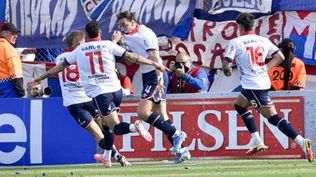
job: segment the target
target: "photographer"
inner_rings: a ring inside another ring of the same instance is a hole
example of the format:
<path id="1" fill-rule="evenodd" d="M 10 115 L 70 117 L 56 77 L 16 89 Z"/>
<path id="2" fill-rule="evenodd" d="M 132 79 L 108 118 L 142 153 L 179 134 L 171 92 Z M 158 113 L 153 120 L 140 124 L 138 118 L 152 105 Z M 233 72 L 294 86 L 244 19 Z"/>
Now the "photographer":
<path id="1" fill-rule="evenodd" d="M 176 57 L 176 61 L 170 63 L 170 68 L 171 72 L 169 74 L 168 72 L 169 78 L 168 94 L 169 93 L 194 93 L 207 92 L 208 87 L 209 83 L 206 71 L 202 68 L 198 66 L 193 66 L 192 61 L 188 55 L 184 53 L 179 53 Z"/>

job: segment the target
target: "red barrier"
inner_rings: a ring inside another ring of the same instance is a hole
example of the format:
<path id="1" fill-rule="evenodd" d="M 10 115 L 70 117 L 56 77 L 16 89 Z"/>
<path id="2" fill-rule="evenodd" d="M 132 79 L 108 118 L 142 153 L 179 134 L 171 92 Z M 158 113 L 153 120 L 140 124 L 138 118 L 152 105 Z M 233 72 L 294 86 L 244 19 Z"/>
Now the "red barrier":
<path id="1" fill-rule="evenodd" d="M 249 147 L 250 135 L 246 129 L 241 119 L 237 115 L 233 107 L 233 98 L 207 98 L 203 99 L 169 99 L 167 104 L 170 118 L 173 119 L 174 123 L 177 128 L 187 132 L 188 138 L 184 145 L 189 147 L 193 157 L 209 158 L 215 157 L 221 158 L 225 157 L 234 158 L 239 158 L 245 154 Z M 154 142 L 148 143 L 136 134 L 121 136 L 116 138 L 115 142 L 122 153 L 128 157 L 133 158 L 169 158 L 173 157 L 169 152 L 170 144 L 160 131 L 150 127 L 150 131 L 154 138 Z M 303 155 L 300 147 L 284 135 L 275 127 L 268 123 L 266 119 L 262 117 L 259 119 L 259 114 L 253 110 L 256 120 L 257 127 L 260 134 L 265 143 L 269 147 L 268 151 L 259 153 L 258 158 L 299 158 Z M 277 97 L 273 99 L 279 114 L 289 120 L 292 124 L 299 132 L 300 134 L 304 135 L 303 128 L 303 97 Z M 124 101 L 121 108 L 120 115 L 123 120 L 127 122 L 136 120 L 136 111 L 137 101 Z M 145 127 L 148 128 L 148 123 Z"/>

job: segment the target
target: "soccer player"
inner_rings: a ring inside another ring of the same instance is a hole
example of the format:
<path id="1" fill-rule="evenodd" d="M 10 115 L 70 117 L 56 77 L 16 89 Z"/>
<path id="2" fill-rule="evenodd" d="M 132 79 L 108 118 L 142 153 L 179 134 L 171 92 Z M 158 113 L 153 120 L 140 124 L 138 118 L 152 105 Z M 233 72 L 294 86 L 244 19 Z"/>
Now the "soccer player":
<path id="1" fill-rule="evenodd" d="M 119 121 L 118 114 L 119 107 L 122 99 L 122 92 L 120 84 L 115 72 L 115 64 L 114 55 L 116 55 L 132 62 L 137 62 L 145 64 L 153 65 L 157 68 L 164 70 L 166 68 L 155 62 L 148 60 L 126 50 L 115 44 L 110 41 L 101 41 L 101 31 L 99 23 L 95 21 L 91 21 L 86 26 L 86 33 L 88 37 L 88 41 L 80 45 L 66 56 L 65 56 L 63 61 L 44 75 L 45 78 L 50 75 L 60 72 L 68 66 L 76 63 L 79 70 L 79 74 L 82 82 L 83 87 L 87 96 L 91 97 L 96 105 L 105 125 L 111 129 L 116 135 L 121 135 L 137 131 L 148 141 L 152 141 L 151 135 L 143 127 L 140 121 L 135 122 L 135 124 L 131 124 Z M 100 147 L 104 147 L 105 150 L 103 156 L 98 155 L 94 157 L 103 163 L 105 167 L 111 167 L 111 162 L 110 157 L 113 144 L 113 138 L 110 142 L 109 140 L 99 142 Z"/>
<path id="2" fill-rule="evenodd" d="M 313 162 L 314 156 L 312 150 L 312 143 L 310 139 L 305 139 L 300 135 L 297 132 L 291 125 L 289 121 L 279 116 L 271 99 L 268 94 L 271 84 L 267 70 L 279 64 L 284 60 L 284 56 L 274 44 L 266 38 L 256 35 L 253 30 L 254 20 L 254 16 L 247 13 L 241 13 L 236 19 L 239 31 L 241 36 L 231 40 L 226 50 L 222 68 L 225 75 L 229 77 L 232 73 L 232 69 L 231 66 L 234 59 L 241 74 L 241 84 L 243 89 L 238 97 L 235 101 L 235 109 L 242 118 L 247 128 L 251 134 L 252 149 L 249 150 L 245 153 L 249 155 L 266 149 L 266 147 L 260 138 L 255 123 L 253 114 L 247 109 L 251 105 L 257 109 L 262 115 L 268 119 L 268 122 L 277 127 L 287 136 L 295 141 L 302 149 L 309 162 Z M 272 56 L 272 60 L 265 64 L 265 58 Z"/>
<path id="3" fill-rule="evenodd" d="M 177 130 L 172 124 L 168 117 L 166 106 L 165 96 L 163 93 L 163 73 L 152 66 L 141 64 L 140 66 L 142 73 L 143 89 L 141 95 L 141 99 L 137 111 L 138 117 L 157 128 L 167 135 L 168 139 L 173 146 L 172 153 L 176 155 L 175 163 L 179 163 L 190 158 L 190 154 L 187 148 L 180 150 L 183 143 L 187 136 L 185 132 Z M 162 63 L 159 53 L 158 39 L 153 31 L 144 25 L 137 23 L 135 19 L 135 14 L 128 11 L 117 14 L 119 26 L 122 33 L 118 32 L 114 32 L 112 39 L 118 41 L 123 39 L 124 43 L 128 49 L 142 56 L 158 63 Z M 121 37 L 123 32 L 123 38 Z"/>
<path id="4" fill-rule="evenodd" d="M 79 75 L 77 65 L 74 64 L 67 67 L 61 72 L 58 73 L 59 80 L 61 88 L 63 100 L 63 104 L 68 110 L 76 122 L 82 127 L 86 129 L 91 133 L 98 143 L 101 149 L 105 149 L 106 141 L 111 141 L 114 137 L 113 132 L 106 126 L 99 123 L 101 121 L 95 121 L 95 119 L 100 119 L 99 114 L 95 105 L 91 98 L 88 97 L 85 92 Z M 51 75 L 56 74 L 58 70 L 58 65 L 64 61 L 67 56 L 71 54 L 70 52 L 76 48 L 79 44 L 84 43 L 85 33 L 80 31 L 74 31 L 69 33 L 66 37 L 66 41 L 68 48 L 65 53 L 58 56 L 55 61 L 57 66 L 51 70 L 35 79 L 34 80 L 35 83 L 38 84 L 44 79 Z M 120 155 L 113 144 L 111 156 L 118 162 L 123 166 L 130 166 L 131 164 L 127 161 L 125 157 Z"/>
<path id="5" fill-rule="evenodd" d="M 271 89 L 269 90 L 303 90 L 305 87 L 307 77 L 304 62 L 297 58 L 294 54 L 296 46 L 292 40 L 288 38 L 284 38 L 278 46 L 284 55 L 285 56 L 285 60 L 279 65 L 272 68 L 268 71 L 269 73 L 270 78 L 271 82 Z"/>

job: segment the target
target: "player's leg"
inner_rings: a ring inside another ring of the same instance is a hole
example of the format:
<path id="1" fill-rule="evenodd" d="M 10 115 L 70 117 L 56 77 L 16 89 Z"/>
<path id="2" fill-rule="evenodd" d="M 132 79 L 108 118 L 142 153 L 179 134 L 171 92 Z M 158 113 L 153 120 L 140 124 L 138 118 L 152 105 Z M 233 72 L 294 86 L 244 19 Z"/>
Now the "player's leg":
<path id="1" fill-rule="evenodd" d="M 298 144 L 299 144 L 302 149 L 304 151 L 305 159 L 306 157 L 310 163 L 314 160 L 314 155 L 312 149 L 312 140 L 308 139 L 303 138 L 300 134 L 299 135 L 295 129 L 288 120 L 279 116 L 276 110 L 274 105 L 272 104 L 273 105 L 263 106 L 261 107 L 260 112 L 263 116 L 267 118 L 269 122 L 270 123 L 275 126 L 282 132 L 287 136 L 293 140 Z M 270 100 L 270 97 L 268 96 Z"/>
<path id="2" fill-rule="evenodd" d="M 131 166 L 131 163 L 121 154 L 119 152 L 116 148 L 114 144 L 112 147 L 111 157 L 121 164 L 122 167 L 127 167 Z M 98 117 L 99 118 L 95 119 L 99 126 L 102 130 L 105 140 L 111 140 L 112 136 L 113 136 L 114 139 L 114 135 L 112 131 L 106 126 L 102 123 L 104 119 L 100 119 L 102 118 L 98 116 Z M 96 157 L 96 156 L 97 155 L 93 156 Z M 101 154 L 102 155 L 104 152 Z M 97 156 L 99 156 L 98 154 Z"/>
<path id="3" fill-rule="evenodd" d="M 109 93 L 101 94 L 94 98 L 94 101 L 102 117 L 105 121 L 104 122 L 114 133 L 116 135 L 121 135 L 133 132 L 138 132 L 148 141 L 152 141 L 152 137 L 149 132 L 144 129 L 141 123 L 142 122 L 135 122 L 135 124 L 132 124 L 124 122 L 120 122 L 118 115 L 119 107 L 122 99 L 123 93 L 122 95 L 122 90 L 118 90 L 120 91 Z"/>
<path id="4" fill-rule="evenodd" d="M 264 151 L 267 148 L 262 141 L 257 130 L 253 114 L 252 113 L 248 108 L 248 107 L 252 105 L 256 108 L 256 103 L 252 101 L 255 96 L 251 90 L 243 90 L 240 95 L 239 95 L 235 101 L 234 105 L 235 109 L 242 119 L 249 132 L 251 133 L 251 149 L 249 149 L 245 154 L 250 155 L 260 151 Z"/>
<path id="5" fill-rule="evenodd" d="M 153 112 L 158 112 L 164 119 L 168 123 L 172 126 L 174 127 L 174 126 L 167 113 L 167 107 L 166 100 L 164 99 L 160 101 L 159 104 L 154 104 L 153 107 Z M 183 146 L 182 141 L 180 145 L 179 143 L 180 147 L 178 151 L 177 149 L 178 152 L 175 153 L 175 163 L 181 163 L 185 161 L 185 160 L 189 160 L 191 157 L 191 155 L 189 151 L 186 147 Z M 168 140 L 173 147 L 174 145 L 174 141 L 177 139 L 170 135 L 166 134 Z M 179 137 L 178 138 L 179 140 Z M 180 141 L 179 142 L 180 144 Z"/>
<path id="6" fill-rule="evenodd" d="M 101 129 L 97 123 L 95 122 L 93 117 L 94 113 L 93 114 L 90 110 L 91 105 L 93 108 L 93 102 L 84 102 L 86 103 L 82 103 L 68 106 L 67 108 L 71 114 L 72 116 L 80 126 L 84 128 L 95 138 L 98 143 L 99 147 L 105 150 L 106 149 L 108 149 L 107 145 L 108 146 L 106 141 L 105 141 L 103 133 Z M 109 163 L 103 162 L 105 163 L 103 163 L 105 167 L 109 167 L 112 165 Z"/>

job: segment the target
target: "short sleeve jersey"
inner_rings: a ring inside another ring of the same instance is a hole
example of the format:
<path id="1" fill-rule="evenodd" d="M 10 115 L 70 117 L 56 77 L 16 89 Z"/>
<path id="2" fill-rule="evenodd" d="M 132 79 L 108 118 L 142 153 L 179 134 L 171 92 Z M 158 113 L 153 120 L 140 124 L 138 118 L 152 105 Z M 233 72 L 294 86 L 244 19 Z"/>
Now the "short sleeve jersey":
<path id="1" fill-rule="evenodd" d="M 158 39 L 156 35 L 152 30 L 147 27 L 143 25 L 140 25 L 136 27 L 136 31 L 129 34 L 123 34 L 124 38 L 124 41 L 128 48 L 128 50 L 130 50 L 135 53 L 145 58 L 148 58 L 148 54 L 147 51 L 151 50 L 155 50 L 159 51 Z M 142 64 L 140 64 L 141 69 L 143 73 L 147 73 L 153 70 L 155 70 L 154 66 Z"/>
<path id="2" fill-rule="evenodd" d="M 293 58 L 291 66 L 291 72 L 289 78 L 288 86 L 288 90 L 290 90 L 294 87 L 297 87 L 304 90 L 306 82 L 307 79 L 305 67 L 304 63 L 299 59 L 295 57 L 296 58 Z M 272 86 L 274 90 L 284 90 L 284 77 L 285 71 L 283 67 L 281 66 L 277 66 L 270 69 L 269 72 L 270 77 Z"/>
<path id="3" fill-rule="evenodd" d="M 235 61 L 241 75 L 241 84 L 243 89 L 262 90 L 271 88 L 271 84 L 267 69 L 265 62 L 266 58 L 269 58 L 279 50 L 269 39 L 254 34 L 254 32 L 249 32 L 249 33 L 231 40 L 226 49 L 225 56 L 230 59 Z"/>
<path id="4" fill-rule="evenodd" d="M 84 90 L 83 85 L 81 81 L 77 65 L 75 64 L 74 64 L 67 67 L 61 72 L 58 73 L 59 80 L 62 93 L 63 101 L 63 105 L 66 106 L 70 106 L 70 105 L 82 103 L 87 102 L 93 100 L 87 96 Z M 57 57 L 55 60 L 56 64 L 57 65 L 65 60 L 72 53 L 68 52 L 65 52 Z"/>
<path id="5" fill-rule="evenodd" d="M 110 41 L 91 41 L 82 44 L 75 49 L 70 56 L 65 59 L 70 64 L 78 63 L 77 64 L 82 83 L 86 93 L 90 97 L 95 97 L 98 95 L 118 91 L 121 87 L 120 82 L 116 74 L 115 69 L 115 56 L 122 57 L 126 50 Z"/>

